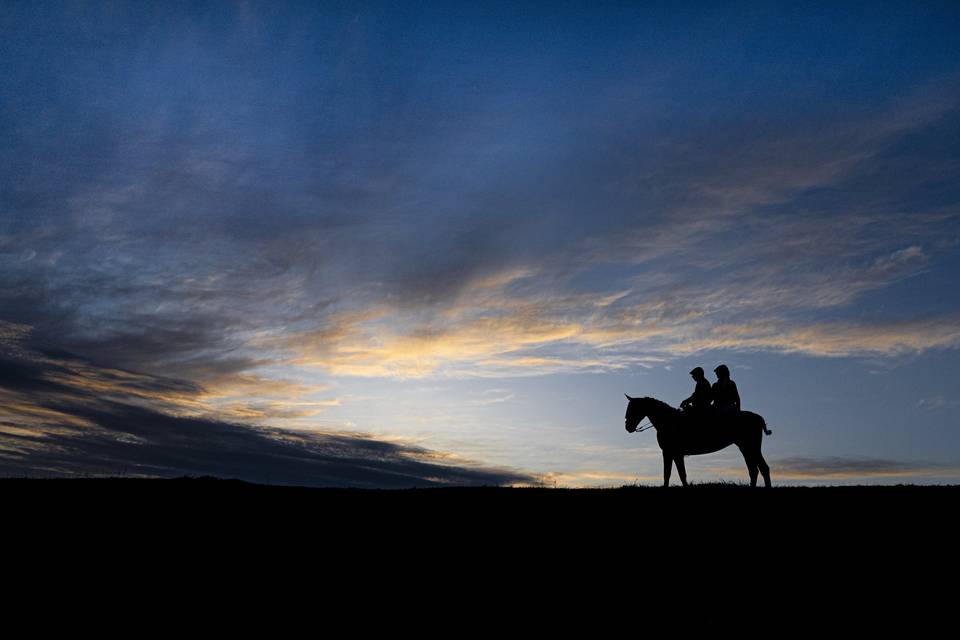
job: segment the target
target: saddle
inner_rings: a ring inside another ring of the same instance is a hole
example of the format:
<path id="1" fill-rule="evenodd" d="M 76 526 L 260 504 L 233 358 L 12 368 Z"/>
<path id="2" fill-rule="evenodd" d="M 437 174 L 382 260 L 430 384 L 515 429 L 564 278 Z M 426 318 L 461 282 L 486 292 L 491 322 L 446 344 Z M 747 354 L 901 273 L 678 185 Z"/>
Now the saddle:
<path id="1" fill-rule="evenodd" d="M 688 428 L 697 430 L 716 429 L 727 427 L 739 419 L 741 412 L 736 410 L 730 410 L 718 408 L 711 405 L 707 407 L 701 407 L 697 408 L 689 407 L 681 411 L 684 421 L 684 426 Z"/>

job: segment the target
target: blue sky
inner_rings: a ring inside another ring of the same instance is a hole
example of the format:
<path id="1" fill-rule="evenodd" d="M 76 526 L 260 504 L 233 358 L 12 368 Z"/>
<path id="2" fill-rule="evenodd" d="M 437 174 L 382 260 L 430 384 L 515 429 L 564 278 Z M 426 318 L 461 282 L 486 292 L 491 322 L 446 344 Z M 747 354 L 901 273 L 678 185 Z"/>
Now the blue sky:
<path id="1" fill-rule="evenodd" d="M 814 6 L 768 3 L 520 3 L 119 3 L 8 3 L 0 28 L 0 364 L 0 470 L 12 475 L 219 473 L 267 481 L 403 486 L 407 482 L 544 481 L 573 487 L 655 481 L 661 462 L 652 435 L 623 432 L 624 392 L 678 402 L 692 391 L 689 368 L 728 363 L 747 407 L 764 415 L 776 433 L 764 443 L 776 482 L 955 482 L 960 473 L 960 303 L 955 283 L 960 271 L 960 11 L 949 3 L 873 3 Z M 695 479 L 743 479 L 733 450 L 689 461 Z M 218 464 L 225 441 L 244 454 Z"/>

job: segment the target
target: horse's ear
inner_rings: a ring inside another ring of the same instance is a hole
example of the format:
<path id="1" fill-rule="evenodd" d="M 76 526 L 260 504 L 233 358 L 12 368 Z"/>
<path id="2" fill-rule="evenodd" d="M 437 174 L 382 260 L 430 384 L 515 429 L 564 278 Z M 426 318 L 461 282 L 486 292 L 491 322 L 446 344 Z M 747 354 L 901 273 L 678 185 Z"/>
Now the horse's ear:
<path id="1" fill-rule="evenodd" d="M 625 393 L 625 397 L 629 400 L 633 400 L 635 399 L 631 397 Z"/>

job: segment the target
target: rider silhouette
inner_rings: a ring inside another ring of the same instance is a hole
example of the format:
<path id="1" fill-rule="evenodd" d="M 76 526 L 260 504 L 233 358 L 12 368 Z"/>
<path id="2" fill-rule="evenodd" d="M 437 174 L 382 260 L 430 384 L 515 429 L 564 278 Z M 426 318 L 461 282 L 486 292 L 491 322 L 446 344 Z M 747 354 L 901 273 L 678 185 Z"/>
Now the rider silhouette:
<path id="1" fill-rule="evenodd" d="M 712 385 L 713 407 L 721 414 L 733 414 L 739 412 L 741 403 L 739 394 L 735 383 L 730 377 L 730 372 L 728 368 L 725 364 L 721 364 L 713 370 L 717 374 L 718 381 Z"/>
<path id="2" fill-rule="evenodd" d="M 689 397 L 681 402 L 680 408 L 685 410 L 704 411 L 710 407 L 712 396 L 712 390 L 709 382 L 705 376 L 704 371 L 701 367 L 697 367 L 690 371 L 691 376 L 696 382 L 695 392 Z"/>

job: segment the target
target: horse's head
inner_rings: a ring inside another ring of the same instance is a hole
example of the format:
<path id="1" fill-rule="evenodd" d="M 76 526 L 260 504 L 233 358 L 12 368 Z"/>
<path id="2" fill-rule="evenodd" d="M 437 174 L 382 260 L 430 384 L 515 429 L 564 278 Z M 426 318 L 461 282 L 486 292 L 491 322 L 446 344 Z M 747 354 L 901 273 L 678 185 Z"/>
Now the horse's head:
<path id="1" fill-rule="evenodd" d="M 628 404 L 625 416 L 625 425 L 626 431 L 632 433 L 636 431 L 638 425 L 646 416 L 639 398 L 633 398 L 625 394 L 628 400 Z"/>

